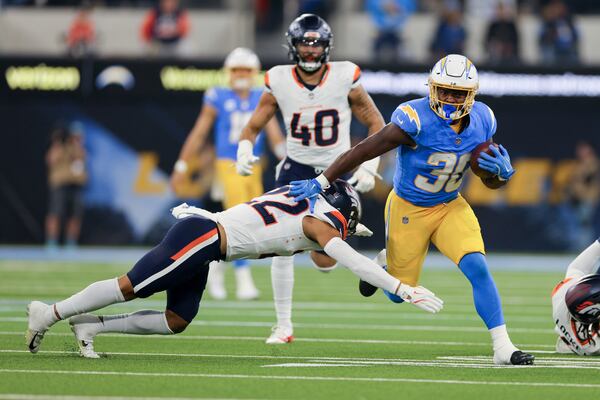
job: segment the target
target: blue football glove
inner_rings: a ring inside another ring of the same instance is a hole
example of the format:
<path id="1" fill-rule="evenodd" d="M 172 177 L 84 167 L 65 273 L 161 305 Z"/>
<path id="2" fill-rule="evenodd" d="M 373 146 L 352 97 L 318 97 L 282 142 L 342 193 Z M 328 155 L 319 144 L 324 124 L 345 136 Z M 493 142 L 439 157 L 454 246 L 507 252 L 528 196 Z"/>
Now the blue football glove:
<path id="1" fill-rule="evenodd" d="M 299 202 L 305 199 L 309 199 L 310 212 L 313 213 L 314 211 L 314 207 L 316 202 L 317 196 L 322 190 L 321 184 L 315 179 L 308 180 L 291 181 L 290 184 L 289 194 L 294 196 L 294 201 Z"/>
<path id="2" fill-rule="evenodd" d="M 514 168 L 512 167 L 509 155 L 506 149 L 501 145 L 497 146 L 490 146 L 491 151 L 494 153 L 494 157 L 493 157 L 486 153 L 482 152 L 477 160 L 480 167 L 481 168 L 498 176 L 500 180 L 509 180 L 515 172 Z"/>

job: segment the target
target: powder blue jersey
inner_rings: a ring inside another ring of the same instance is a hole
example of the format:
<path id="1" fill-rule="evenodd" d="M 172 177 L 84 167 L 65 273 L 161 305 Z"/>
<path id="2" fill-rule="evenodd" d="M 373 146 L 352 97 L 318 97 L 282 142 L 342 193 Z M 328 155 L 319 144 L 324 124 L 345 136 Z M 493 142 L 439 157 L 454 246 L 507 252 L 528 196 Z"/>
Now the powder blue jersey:
<path id="1" fill-rule="evenodd" d="M 263 90 L 259 88 L 254 88 L 250 90 L 249 98 L 244 99 L 240 98 L 233 89 L 222 87 L 214 87 L 205 92 L 204 101 L 209 104 L 217 110 L 217 117 L 214 128 L 216 155 L 218 159 L 227 159 L 236 160 L 237 156 L 237 148 L 242 129 L 246 124 L 257 106 Z M 262 132 L 258 135 L 254 149 L 255 156 L 261 156 L 264 150 L 264 133 Z"/>
<path id="2" fill-rule="evenodd" d="M 476 101 L 468 117 L 468 125 L 458 134 L 429 107 L 429 96 L 403 103 L 394 111 L 391 121 L 408 134 L 416 143 L 416 147 L 400 146 L 397 151 L 396 171 L 394 177 L 394 191 L 402 198 L 418 206 L 428 207 L 451 201 L 457 197 L 465 172 L 469 166 L 471 152 L 478 144 L 490 140 L 496 131 L 496 119 L 491 109 L 483 103 Z"/>

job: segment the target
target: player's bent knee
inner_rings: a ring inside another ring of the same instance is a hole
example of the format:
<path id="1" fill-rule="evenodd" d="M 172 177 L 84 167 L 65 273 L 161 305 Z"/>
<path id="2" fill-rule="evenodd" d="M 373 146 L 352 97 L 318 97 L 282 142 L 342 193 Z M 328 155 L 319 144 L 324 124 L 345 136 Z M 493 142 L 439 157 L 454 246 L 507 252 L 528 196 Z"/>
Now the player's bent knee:
<path id="1" fill-rule="evenodd" d="M 467 254 L 461 259 L 459 263 L 459 267 L 468 279 L 472 282 L 481 282 L 479 281 L 490 279 L 491 277 L 487 264 L 485 257 L 482 253 L 476 252 Z"/>
<path id="2" fill-rule="evenodd" d="M 172 311 L 166 309 L 165 314 L 168 326 L 171 331 L 176 334 L 183 332 L 190 323 Z"/>
<path id="3" fill-rule="evenodd" d="M 134 289 L 132 284 L 131 281 L 127 275 L 124 275 L 118 278 L 118 280 L 119 288 L 125 300 L 128 301 L 134 299 L 136 296 L 134 292 Z"/>

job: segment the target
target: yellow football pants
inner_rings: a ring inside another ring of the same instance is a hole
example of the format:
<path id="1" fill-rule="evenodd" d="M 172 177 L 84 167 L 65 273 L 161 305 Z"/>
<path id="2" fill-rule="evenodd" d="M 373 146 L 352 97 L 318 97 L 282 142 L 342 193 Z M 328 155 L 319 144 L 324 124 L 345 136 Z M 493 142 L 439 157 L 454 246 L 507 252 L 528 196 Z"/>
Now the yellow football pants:
<path id="1" fill-rule="evenodd" d="M 387 271 L 402 282 L 412 286 L 417 285 L 430 242 L 434 244 L 438 250 L 458 265 L 464 255 L 475 252 L 485 253 L 484 245 L 478 221 L 473 211 L 462 195 L 450 202 L 430 207 L 419 207 L 401 198 L 392 190 L 387 199 L 385 211 L 386 229 Z"/>
<path id="2" fill-rule="evenodd" d="M 216 176 L 223 188 L 224 192 L 224 196 L 223 205 L 224 209 L 228 209 L 238 204 L 249 201 L 253 198 L 262 195 L 264 191 L 262 183 L 262 167 L 258 164 L 253 165 L 253 174 L 249 176 L 242 176 L 236 173 L 235 161 L 227 159 L 220 159 L 216 161 Z"/>

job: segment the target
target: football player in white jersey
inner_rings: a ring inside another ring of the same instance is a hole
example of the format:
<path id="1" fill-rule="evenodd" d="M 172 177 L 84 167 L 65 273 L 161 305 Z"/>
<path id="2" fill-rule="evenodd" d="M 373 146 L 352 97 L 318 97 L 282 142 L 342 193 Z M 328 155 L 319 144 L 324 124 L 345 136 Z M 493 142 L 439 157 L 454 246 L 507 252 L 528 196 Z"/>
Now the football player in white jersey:
<path id="1" fill-rule="evenodd" d="M 219 213 L 213 213 L 183 204 L 173 210 L 173 215 L 180 219 L 157 246 L 139 260 L 129 272 L 121 277 L 97 282 L 68 298 L 51 305 L 34 300 L 27 307 L 29 317 L 25 343 L 33 354 L 37 352 L 46 331 L 59 320 L 70 318 L 69 322 L 77 340 L 81 355 L 88 358 L 99 358 L 93 347 L 95 335 L 112 332 L 135 334 L 160 334 L 167 335 L 182 332 L 196 316 L 206 283 L 210 262 L 217 260 L 255 259 L 277 255 L 290 255 L 307 250 L 323 250 L 325 254 L 318 257 L 330 264 L 335 260 L 346 266 L 363 280 L 396 294 L 421 309 L 434 313 L 442 309 L 444 303 L 426 288 L 413 288 L 392 277 L 373 261 L 357 252 L 343 240 L 348 236 L 369 230 L 359 224 L 361 206 L 359 196 L 347 182 L 338 180 L 317 199 L 314 213 L 310 214 L 308 199 L 296 203 L 288 194 L 288 185 Z M 166 311 L 144 310 L 128 314 L 99 316 L 86 313 L 112 305 L 139 297 L 144 298 L 163 291 L 167 293 Z"/>
<path id="2" fill-rule="evenodd" d="M 600 238 L 578 255 L 568 267 L 565 278 L 553 289 L 552 296 L 553 317 L 555 324 L 555 330 L 559 337 L 556 344 L 556 352 L 561 353 L 574 353 L 580 355 L 600 355 L 599 327 L 600 323 L 600 275 L 598 269 L 600 262 Z"/>
<path id="3" fill-rule="evenodd" d="M 333 36 L 329 25 L 317 15 L 303 14 L 291 23 L 286 34 L 290 60 L 295 64 L 274 66 L 265 74 L 265 90 L 251 119 L 242 131 L 237 154 L 237 170 L 242 176 L 252 173 L 252 165 L 259 159 L 253 155 L 253 145 L 258 134 L 279 109 L 283 117 L 287 133 L 287 157 L 277 166 L 276 186 L 280 187 L 294 180 L 315 178 L 342 153 L 350 148 L 350 126 L 352 115 L 368 128 L 369 136 L 385 126 L 384 120 L 371 98 L 360 83 L 360 68 L 349 61 L 329 62 L 329 54 L 333 44 Z M 294 337 L 291 319 L 293 281 L 294 283 L 293 257 L 273 258 L 271 273 L 277 323 L 266 343 L 271 344 L 289 343 Z M 361 165 L 348 181 L 360 192 L 366 192 L 374 188 L 379 161 L 378 157 Z"/>

